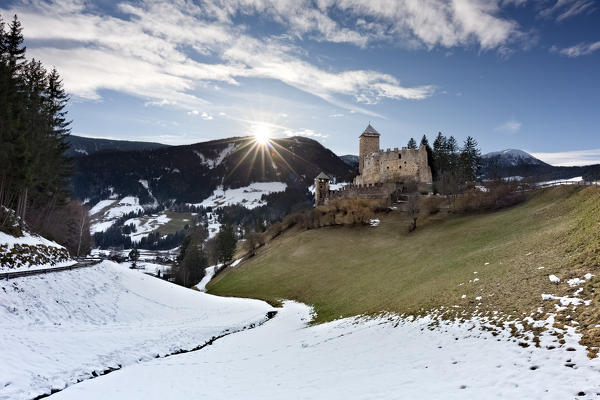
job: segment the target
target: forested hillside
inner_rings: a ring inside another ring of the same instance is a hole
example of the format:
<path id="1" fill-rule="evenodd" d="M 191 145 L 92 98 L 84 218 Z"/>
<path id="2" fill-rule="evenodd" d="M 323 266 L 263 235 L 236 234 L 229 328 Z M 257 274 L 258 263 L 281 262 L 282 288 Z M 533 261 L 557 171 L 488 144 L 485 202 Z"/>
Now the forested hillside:
<path id="1" fill-rule="evenodd" d="M 333 153 L 314 140 L 302 137 L 274 139 L 267 145 L 259 145 L 251 136 L 218 140 L 182 146 L 175 146 L 147 151 L 119 152 L 105 152 L 75 159 L 76 173 L 73 181 L 74 193 L 81 199 L 86 199 L 93 204 L 114 194 L 121 196 L 131 195 L 139 197 L 142 204 L 153 202 L 151 195 L 160 203 L 198 203 L 209 197 L 217 187 L 232 188 L 244 187 L 254 182 L 284 182 L 291 188 L 304 192 L 319 172 L 323 171 L 346 182 L 352 178 L 352 169 Z M 149 183 L 147 189 L 140 181 Z"/>
<path id="2" fill-rule="evenodd" d="M 169 147 L 161 143 L 119 140 L 83 137 L 81 136 L 70 135 L 65 139 L 69 146 L 66 152 L 67 157 L 80 157 L 99 152 L 122 151 L 135 151 L 150 150 L 160 148 Z"/>
<path id="3" fill-rule="evenodd" d="M 68 246 L 78 239 L 78 245 L 85 241 L 85 247 L 89 247 L 89 233 L 85 232 L 87 215 L 80 204 L 69 199 L 68 186 L 72 168 L 71 162 L 64 154 L 67 148 L 66 139 L 70 131 L 66 108 L 69 99 L 63 88 L 60 76 L 56 69 L 47 70 L 39 60 L 27 59 L 21 23 L 16 16 L 7 24 L 0 18 L 0 174 L 0 211 L 0 230 L 7 231 L 14 229 L 14 218 L 9 210 L 14 210 L 19 222 L 27 224 L 35 232 Z"/>

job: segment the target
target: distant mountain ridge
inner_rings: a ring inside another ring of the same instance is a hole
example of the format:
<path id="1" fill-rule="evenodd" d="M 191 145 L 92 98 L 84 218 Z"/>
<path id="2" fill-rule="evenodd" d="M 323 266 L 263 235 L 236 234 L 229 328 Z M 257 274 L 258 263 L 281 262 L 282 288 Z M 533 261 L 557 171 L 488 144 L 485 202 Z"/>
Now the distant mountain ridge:
<path id="1" fill-rule="evenodd" d="M 491 152 L 486 154 L 481 158 L 486 159 L 497 158 L 503 165 L 508 166 L 516 166 L 525 164 L 528 165 L 550 165 L 534 157 L 528 153 L 522 150 L 514 149 L 507 149 L 501 151 Z"/>
<path id="2" fill-rule="evenodd" d="M 75 175 L 72 181 L 75 195 L 93 205 L 102 200 L 116 197 L 137 196 L 142 204 L 153 203 L 155 199 L 160 203 L 198 203 L 209 197 L 217 187 L 230 188 L 246 187 L 254 182 L 283 182 L 290 188 L 304 192 L 321 171 L 342 181 L 350 181 L 353 176 L 353 169 L 331 151 L 316 141 L 305 137 L 296 137 L 272 139 L 268 147 L 258 145 L 253 137 L 237 137 L 187 145 L 126 152 L 113 150 L 95 153 L 75 159 Z"/>
<path id="3" fill-rule="evenodd" d="M 89 155 L 100 152 L 115 151 L 141 151 L 169 147 L 168 145 L 152 142 L 131 141 L 95 138 L 91 138 L 73 135 L 69 135 L 66 140 L 69 145 L 69 148 L 65 154 L 70 157 L 80 157 Z"/>
<path id="4" fill-rule="evenodd" d="M 538 181 L 543 181 L 561 179 L 569 179 L 575 177 L 582 176 L 584 180 L 593 181 L 600 179 L 600 165 L 595 165 L 568 167 L 553 166 L 542 161 L 534 157 L 530 154 L 524 151 L 516 149 L 507 149 L 505 150 L 487 153 L 482 156 L 482 177 L 489 179 L 511 177 L 518 176 L 532 179 Z"/>
<path id="5" fill-rule="evenodd" d="M 357 169 L 359 165 L 359 156 L 355 155 L 343 155 L 339 157 L 349 166 L 355 169 Z"/>

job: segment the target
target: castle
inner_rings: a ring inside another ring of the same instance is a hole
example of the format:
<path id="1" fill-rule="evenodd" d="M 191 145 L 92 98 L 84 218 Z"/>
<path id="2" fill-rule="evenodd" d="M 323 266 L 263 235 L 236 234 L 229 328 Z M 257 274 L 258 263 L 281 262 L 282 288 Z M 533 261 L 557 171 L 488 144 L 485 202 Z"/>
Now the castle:
<path id="1" fill-rule="evenodd" d="M 386 198 L 391 199 L 396 193 L 405 191 L 407 183 L 415 183 L 420 186 L 432 184 L 432 174 L 428 162 L 428 155 L 425 147 L 421 146 L 417 149 L 402 148 L 388 149 L 384 151 L 380 149 L 380 134 L 369 124 L 359 138 L 359 173 L 354 179 L 353 184 L 338 191 L 329 191 L 329 177 L 323 173 L 319 174 L 315 179 L 315 206 L 325 204 L 330 199 L 350 198 L 354 197 L 363 198 Z"/>
<path id="2" fill-rule="evenodd" d="M 428 164 L 427 151 L 423 145 L 418 149 L 409 149 L 405 147 L 400 150 L 396 148 L 392 150 L 388 149 L 384 151 L 380 150 L 380 134 L 369 124 L 359 138 L 359 175 L 354 178 L 354 185 L 361 185 L 392 182 L 406 182 L 411 180 L 416 182 L 425 183 L 431 183 L 432 179 L 431 170 Z"/>

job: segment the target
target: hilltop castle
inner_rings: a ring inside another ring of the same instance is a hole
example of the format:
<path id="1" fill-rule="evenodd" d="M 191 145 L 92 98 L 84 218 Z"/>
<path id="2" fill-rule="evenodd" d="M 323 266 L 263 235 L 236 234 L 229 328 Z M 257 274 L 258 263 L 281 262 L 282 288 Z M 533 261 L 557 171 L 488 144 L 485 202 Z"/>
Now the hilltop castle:
<path id="1" fill-rule="evenodd" d="M 428 155 L 425 147 L 421 146 L 417 149 L 402 148 L 388 149 L 384 151 L 380 149 L 380 134 L 369 124 L 359 138 L 359 174 L 355 177 L 352 185 L 346 186 L 338 191 L 331 191 L 329 185 L 329 177 L 322 172 L 315 178 L 315 206 L 327 203 L 331 199 L 354 198 L 373 198 L 393 200 L 400 193 L 405 192 L 407 183 L 415 183 L 420 186 L 432 184 L 432 174 L 428 162 Z"/>
<path id="2" fill-rule="evenodd" d="M 404 147 L 400 150 L 396 148 L 392 150 L 388 149 L 384 151 L 380 150 L 380 134 L 369 124 L 359 138 L 359 174 L 354 180 L 354 185 L 361 185 L 381 183 L 414 181 L 418 183 L 432 183 L 432 177 L 431 170 L 428 164 L 427 152 L 424 145 L 417 149 L 409 149 Z"/>

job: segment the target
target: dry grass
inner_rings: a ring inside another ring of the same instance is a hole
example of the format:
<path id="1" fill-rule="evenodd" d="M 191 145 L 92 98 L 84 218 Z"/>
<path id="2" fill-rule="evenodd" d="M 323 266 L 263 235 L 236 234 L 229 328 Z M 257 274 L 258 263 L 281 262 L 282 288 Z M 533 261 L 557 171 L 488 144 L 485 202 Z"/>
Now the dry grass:
<path id="1" fill-rule="evenodd" d="M 384 217 L 379 227 L 356 226 L 330 227 L 306 231 L 293 228 L 259 250 L 256 256 L 236 268 L 223 273 L 209 285 L 209 292 L 220 295 L 258 298 L 273 302 L 283 299 L 293 299 L 314 305 L 317 315 L 316 323 L 347 316 L 389 311 L 414 315 L 444 307 L 454 310 L 456 316 L 497 311 L 508 318 L 519 319 L 536 313 L 541 305 L 547 313 L 554 310 L 553 302 L 541 300 L 541 294 L 572 295 L 573 289 L 566 284 L 567 279 L 590 273 L 598 276 L 586 283 L 581 296 L 592 300 L 592 305 L 567 311 L 578 323 L 584 335 L 582 342 L 594 350 L 600 343 L 600 330 L 595 327 L 600 319 L 600 244 L 600 191 L 595 188 L 558 187 L 538 192 L 525 202 L 517 206 L 492 213 L 462 216 L 438 213 L 421 222 L 415 232 L 407 233 L 407 219 L 402 213 L 394 212 Z M 559 285 L 550 283 L 548 274 L 554 274 L 563 279 Z"/>

